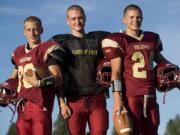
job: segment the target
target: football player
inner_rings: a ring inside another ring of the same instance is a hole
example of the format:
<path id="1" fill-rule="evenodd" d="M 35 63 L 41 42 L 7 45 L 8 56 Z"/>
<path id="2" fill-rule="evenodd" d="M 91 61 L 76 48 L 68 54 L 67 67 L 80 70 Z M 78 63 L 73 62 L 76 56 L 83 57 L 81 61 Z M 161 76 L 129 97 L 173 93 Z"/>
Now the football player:
<path id="1" fill-rule="evenodd" d="M 163 62 L 168 63 L 168 61 L 164 58 L 160 52 L 162 51 L 162 44 L 159 35 L 155 33 L 141 30 L 140 28 L 143 20 L 143 15 L 142 11 L 139 6 L 133 4 L 128 6 L 124 9 L 123 16 L 123 22 L 126 26 L 125 31 L 118 33 L 114 33 L 106 37 L 102 42 L 103 49 L 105 56 L 111 59 L 112 73 L 112 81 L 114 100 L 113 115 L 117 115 L 117 111 L 125 109 L 131 114 L 133 121 L 133 135 L 157 135 L 158 128 L 159 124 L 159 109 L 158 104 L 156 101 L 156 95 L 154 74 L 153 67 L 153 60 L 157 63 Z"/>
<path id="2" fill-rule="evenodd" d="M 68 123 L 68 128 L 71 135 L 85 135 L 86 125 L 88 122 L 91 135 L 106 135 L 108 127 L 108 112 L 106 108 L 105 90 L 108 88 L 100 87 L 96 82 L 96 70 L 99 60 L 104 57 L 102 56 L 101 41 L 105 35 L 109 34 L 108 32 L 98 31 L 94 32 L 86 33 L 84 29 L 86 18 L 83 8 L 78 5 L 71 5 L 67 10 L 67 16 L 66 20 L 71 30 L 71 34 L 66 34 L 62 35 L 60 34 L 53 37 L 52 40 L 60 42 L 63 46 L 66 52 L 65 67 L 64 71 L 65 73 L 64 77 L 65 81 L 65 96 L 67 100 L 66 104 L 62 96 L 62 101 L 60 105 L 61 111 L 62 116 L 67 119 Z M 68 111 L 71 110 L 71 112 Z"/>
<path id="3" fill-rule="evenodd" d="M 13 79 L 18 79 L 18 88 L 17 86 L 18 98 L 22 100 L 19 101 L 17 105 L 18 114 L 18 118 L 16 123 L 17 135 L 51 135 L 52 124 L 52 120 L 51 115 L 54 101 L 54 97 L 56 92 L 56 87 L 60 87 L 62 83 L 62 77 L 61 70 L 59 66 L 60 63 L 63 63 L 63 58 L 58 54 L 63 54 L 63 50 L 59 44 L 55 42 L 50 41 L 46 42 L 41 41 L 41 35 L 43 32 L 42 22 L 39 18 L 34 16 L 29 16 L 24 21 L 24 34 L 27 40 L 27 43 L 19 46 L 16 48 L 12 55 L 12 60 L 15 67 L 10 78 Z"/>

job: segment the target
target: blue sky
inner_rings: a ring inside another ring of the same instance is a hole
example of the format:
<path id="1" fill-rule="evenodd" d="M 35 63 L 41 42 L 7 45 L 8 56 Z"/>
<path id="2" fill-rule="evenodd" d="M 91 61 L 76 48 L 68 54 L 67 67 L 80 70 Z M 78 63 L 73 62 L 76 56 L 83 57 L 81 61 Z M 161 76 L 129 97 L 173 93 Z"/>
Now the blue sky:
<path id="1" fill-rule="evenodd" d="M 171 1 L 167 0 L 153 0 L 149 1 L 141 0 L 102 0 L 100 1 L 94 0 L 37 0 L 26 1 L 20 0 L 0 0 L 0 34 L 1 32 L 0 41 L 0 56 L 0 82 L 4 81 L 10 74 L 13 67 L 11 63 L 10 58 L 12 52 L 17 46 L 26 42 L 22 32 L 23 28 L 23 21 L 27 16 L 34 15 L 39 17 L 42 19 L 44 27 L 44 33 L 42 37 L 43 40 L 47 40 L 52 36 L 59 33 L 69 33 L 69 29 L 66 24 L 65 17 L 66 10 L 70 5 L 74 4 L 78 4 L 82 6 L 85 10 L 87 17 L 86 27 L 86 32 L 98 30 L 104 30 L 112 32 L 116 32 L 125 28 L 122 22 L 122 12 L 124 7 L 128 4 L 132 3 L 137 4 L 141 7 L 143 11 L 144 17 L 142 28 L 144 30 L 152 31 L 160 34 L 164 49 L 162 54 L 173 63 L 174 63 L 180 66 L 180 52 L 180 31 L 179 27 L 180 21 L 180 0 L 174 0 Z M 158 101 L 160 105 L 161 122 L 159 128 L 159 135 L 163 135 L 166 125 L 167 121 L 174 118 L 176 114 L 180 114 L 180 105 L 179 107 L 180 99 L 180 95 L 179 90 L 175 89 L 168 93 L 166 97 L 166 103 L 164 106 L 162 103 L 163 97 L 162 93 L 157 93 L 158 97 Z M 0 108 L 0 135 L 5 135 L 9 126 L 12 113 L 8 108 Z M 110 99 L 107 100 L 108 104 L 108 108 L 110 112 L 110 127 L 108 133 L 110 135 L 112 127 L 111 111 L 112 107 L 112 95 Z M 53 114 L 53 120 L 55 120 L 58 114 L 58 109 L 56 101 L 55 106 Z M 12 120 L 15 121 L 16 117 Z"/>

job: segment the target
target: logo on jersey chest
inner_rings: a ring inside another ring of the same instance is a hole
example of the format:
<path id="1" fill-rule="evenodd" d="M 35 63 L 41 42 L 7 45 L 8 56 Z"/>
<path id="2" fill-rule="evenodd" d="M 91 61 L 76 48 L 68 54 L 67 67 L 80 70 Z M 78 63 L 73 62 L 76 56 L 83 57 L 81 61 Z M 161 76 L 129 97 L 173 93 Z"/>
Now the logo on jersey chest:
<path id="1" fill-rule="evenodd" d="M 137 50 L 141 50 L 146 49 L 150 50 L 151 49 L 150 45 L 144 44 L 140 44 L 138 45 L 134 45 L 134 49 Z"/>
<path id="2" fill-rule="evenodd" d="M 26 62 L 28 62 L 32 60 L 32 57 L 24 57 L 20 59 L 19 62 L 20 64 Z"/>

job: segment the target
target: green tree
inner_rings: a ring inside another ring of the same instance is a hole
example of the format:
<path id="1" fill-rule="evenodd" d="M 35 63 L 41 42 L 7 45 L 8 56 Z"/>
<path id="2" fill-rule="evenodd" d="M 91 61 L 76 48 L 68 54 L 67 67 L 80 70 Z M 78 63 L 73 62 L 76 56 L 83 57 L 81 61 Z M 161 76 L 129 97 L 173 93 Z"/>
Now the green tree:
<path id="1" fill-rule="evenodd" d="M 173 119 L 170 119 L 167 124 L 165 134 L 163 135 L 180 135 L 180 115 L 175 115 L 177 116 Z"/>
<path id="2" fill-rule="evenodd" d="M 15 123 L 11 123 L 11 124 L 8 131 L 6 135 L 16 135 L 16 132 Z"/>
<path id="3" fill-rule="evenodd" d="M 53 135 L 69 135 L 67 128 L 66 120 L 61 116 L 58 115 L 58 117 L 54 124 Z"/>

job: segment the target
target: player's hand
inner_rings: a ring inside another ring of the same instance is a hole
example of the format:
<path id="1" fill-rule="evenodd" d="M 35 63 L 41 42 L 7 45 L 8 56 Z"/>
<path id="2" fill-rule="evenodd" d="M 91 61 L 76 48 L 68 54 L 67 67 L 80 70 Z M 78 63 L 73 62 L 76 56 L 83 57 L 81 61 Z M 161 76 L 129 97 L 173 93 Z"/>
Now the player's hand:
<path id="1" fill-rule="evenodd" d="M 120 114 L 123 110 L 127 110 L 126 109 L 123 105 L 124 104 L 118 103 L 114 103 L 113 110 L 113 117 L 114 119 L 115 115 Z"/>
<path id="2" fill-rule="evenodd" d="M 113 93 L 114 99 L 113 112 L 113 119 L 117 113 L 122 111 L 124 106 L 121 95 L 120 96 L 119 92 L 115 92 Z"/>
<path id="3" fill-rule="evenodd" d="M 64 105 L 60 107 L 60 113 L 64 119 L 68 119 L 72 114 L 71 115 L 71 110 L 67 104 L 64 104 Z"/>
<path id="4" fill-rule="evenodd" d="M 25 73 L 24 78 L 26 81 L 34 87 L 39 87 L 40 85 L 40 79 L 39 81 L 36 73 L 34 70 L 30 70 L 32 71 L 28 71 L 30 72 L 28 73 L 29 72 Z"/>

